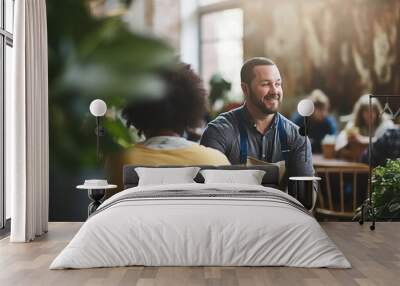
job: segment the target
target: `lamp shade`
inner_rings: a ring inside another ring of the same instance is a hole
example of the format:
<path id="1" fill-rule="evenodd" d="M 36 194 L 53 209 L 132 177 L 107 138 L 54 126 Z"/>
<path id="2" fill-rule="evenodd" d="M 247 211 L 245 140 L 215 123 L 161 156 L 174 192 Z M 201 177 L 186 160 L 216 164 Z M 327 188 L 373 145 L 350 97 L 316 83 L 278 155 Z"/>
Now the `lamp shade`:
<path id="1" fill-rule="evenodd" d="M 297 110 L 300 115 L 306 117 L 311 116 L 314 112 L 314 103 L 309 99 L 304 99 L 300 101 L 297 106 Z"/>
<path id="2" fill-rule="evenodd" d="M 98 117 L 104 116 L 107 110 L 107 106 L 105 102 L 104 101 L 99 99 L 94 99 L 90 104 L 89 108 L 92 115 Z"/>

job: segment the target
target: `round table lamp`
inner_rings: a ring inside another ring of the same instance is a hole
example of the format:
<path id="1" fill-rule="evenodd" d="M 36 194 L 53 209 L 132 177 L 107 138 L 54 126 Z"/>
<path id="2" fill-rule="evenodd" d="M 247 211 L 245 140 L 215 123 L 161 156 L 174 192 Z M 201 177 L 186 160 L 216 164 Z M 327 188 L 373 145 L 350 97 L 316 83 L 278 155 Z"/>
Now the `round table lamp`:
<path id="1" fill-rule="evenodd" d="M 297 110 L 300 115 L 304 117 L 308 117 L 312 115 L 314 112 L 314 104 L 312 100 L 308 99 L 303 99 L 298 103 Z"/>
<path id="2" fill-rule="evenodd" d="M 90 104 L 89 108 L 92 115 L 96 117 L 103 117 L 107 110 L 107 106 L 105 102 L 104 101 L 99 99 L 94 99 Z"/>

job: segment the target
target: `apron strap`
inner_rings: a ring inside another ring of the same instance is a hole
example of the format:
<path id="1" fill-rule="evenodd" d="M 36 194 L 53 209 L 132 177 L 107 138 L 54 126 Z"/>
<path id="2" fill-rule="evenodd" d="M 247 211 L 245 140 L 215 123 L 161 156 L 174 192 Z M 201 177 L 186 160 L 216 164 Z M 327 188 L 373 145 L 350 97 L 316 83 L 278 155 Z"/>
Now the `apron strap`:
<path id="1" fill-rule="evenodd" d="M 278 113 L 278 134 L 280 142 L 281 148 L 281 152 L 283 157 L 285 161 L 285 166 L 287 171 L 288 165 L 288 154 L 290 150 L 288 145 L 287 138 L 287 134 L 285 129 L 283 125 L 283 121 L 282 120 Z"/>

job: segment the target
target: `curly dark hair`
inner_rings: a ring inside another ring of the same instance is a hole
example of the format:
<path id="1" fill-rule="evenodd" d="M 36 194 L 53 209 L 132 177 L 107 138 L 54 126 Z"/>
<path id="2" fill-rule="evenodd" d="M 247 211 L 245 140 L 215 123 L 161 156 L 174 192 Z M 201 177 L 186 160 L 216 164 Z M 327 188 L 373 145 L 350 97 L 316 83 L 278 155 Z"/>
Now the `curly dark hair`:
<path id="1" fill-rule="evenodd" d="M 158 99 L 144 99 L 130 103 L 122 110 L 122 116 L 127 122 L 127 127 L 134 126 L 139 132 L 139 134 L 143 133 L 147 136 L 156 134 L 160 131 L 172 131 L 182 135 L 186 129 L 198 127 L 206 111 L 206 93 L 202 81 L 196 73 L 191 69 L 190 65 L 185 64 L 181 64 L 173 69 L 159 71 L 158 74 L 165 84 L 165 90 L 163 96 Z"/>

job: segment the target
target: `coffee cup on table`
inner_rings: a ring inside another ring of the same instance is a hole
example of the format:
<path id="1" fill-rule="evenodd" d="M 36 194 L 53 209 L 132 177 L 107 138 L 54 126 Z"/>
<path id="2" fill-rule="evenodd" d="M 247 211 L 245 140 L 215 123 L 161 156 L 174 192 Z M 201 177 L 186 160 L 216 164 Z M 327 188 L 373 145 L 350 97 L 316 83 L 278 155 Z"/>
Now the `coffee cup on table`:
<path id="1" fill-rule="evenodd" d="M 336 137 L 333 135 L 326 135 L 323 139 L 321 143 L 322 154 L 324 158 L 329 159 L 333 159 L 335 156 L 335 145 Z"/>

